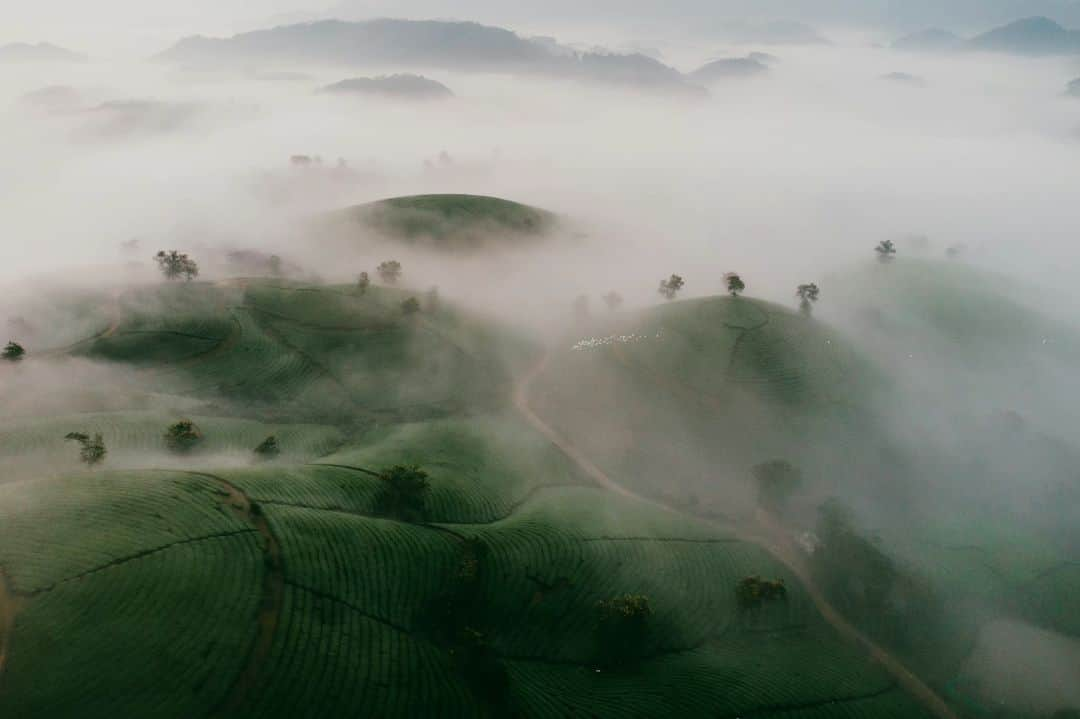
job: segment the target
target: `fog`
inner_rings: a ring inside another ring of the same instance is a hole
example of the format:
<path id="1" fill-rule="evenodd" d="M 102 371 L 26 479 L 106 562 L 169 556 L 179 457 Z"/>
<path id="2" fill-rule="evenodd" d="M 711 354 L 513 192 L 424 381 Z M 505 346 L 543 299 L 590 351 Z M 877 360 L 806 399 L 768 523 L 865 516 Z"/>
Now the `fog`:
<path id="1" fill-rule="evenodd" d="M 297 2 L 199 3 L 157 8 L 115 0 L 52 23 L 56 1 L 17 11 L 0 42 L 45 40 L 91 54 L 88 62 L 0 64 L 0 182 L 2 322 L 33 316 L 45 333 L 27 347 L 53 350 L 83 340 L 85 326 L 55 313 L 43 294 L 91 290 L 97 298 L 158 281 L 152 255 L 163 248 L 189 252 L 213 283 L 251 273 L 229 253 L 278 254 L 292 279 L 349 283 L 387 258 L 401 260 L 409 288 L 438 287 L 442 296 L 558 349 L 625 328 L 575 320 L 573 299 L 586 294 L 598 316 L 603 293 L 618 291 L 631 311 L 659 304 L 657 281 L 678 272 L 687 282 L 680 299 L 722 294 L 724 272 L 740 272 L 749 295 L 795 309 L 794 286 L 817 281 L 824 295 L 814 314 L 835 338 L 872 363 L 889 386 L 865 408 L 882 445 L 844 448 L 841 423 L 783 428 L 769 447 L 751 447 L 755 428 L 773 425 L 772 407 L 746 399 L 738 440 L 691 457 L 700 416 L 680 417 L 681 406 L 619 405 L 619 382 L 587 374 L 563 377 L 566 397 L 592 392 L 609 402 L 559 419 L 571 427 L 603 419 L 605 431 L 583 442 L 602 459 L 625 463 L 634 445 L 679 477 L 649 488 L 649 496 L 693 495 L 724 516 L 746 512 L 754 497 L 748 487 L 710 488 L 714 471 L 737 473 L 764 452 L 798 452 L 809 472 L 834 472 L 802 500 L 807 507 L 847 492 L 863 524 L 900 548 L 945 495 L 952 509 L 976 498 L 1001 505 L 1026 525 L 1060 533 L 1062 552 L 1080 552 L 1074 505 L 1050 507 L 1042 495 L 1058 485 L 1075 494 L 1079 386 L 1076 379 L 1080 251 L 1080 101 L 1065 95 L 1066 84 L 1080 75 L 1080 55 L 1037 58 L 975 53 L 917 54 L 886 49 L 903 28 L 943 22 L 960 31 L 1014 18 L 1010 6 L 901 9 L 894 3 L 770 3 L 751 13 L 746 3 L 684 4 L 686 14 L 619 10 L 619 19 L 600 27 L 605 10 L 574 14 L 568 4 L 546 16 L 519 4 L 445 8 L 434 2 L 397 9 L 367 1 L 325 7 Z M 708 61 L 762 51 L 777 56 L 765 73 L 715 82 L 702 94 L 673 94 L 651 87 L 495 67 L 468 73 L 441 66 L 333 65 L 261 58 L 206 67 L 151 59 L 188 34 L 226 35 L 295 20 L 386 15 L 500 21 L 523 34 L 550 33 L 567 46 L 643 52 L 688 75 Z M 321 220 L 332 211 L 398 195 L 468 193 L 507 198 L 556 212 L 563 220 L 548 243 L 458 257 L 396 245 L 359 230 L 333 245 Z M 967 351 L 919 304 L 903 305 L 905 289 L 877 278 L 873 247 L 894 239 L 903 259 L 945 263 L 946 248 L 961 248 L 955 291 L 1008 310 L 1025 332 L 992 331 Z M 107 412 L 109 388 L 127 381 L 114 364 L 52 358 L 44 366 L 0 379 L 5 421 L 40 412 Z M 1046 691 L 1003 685 L 993 654 L 1020 645 L 1033 664 L 1077 655 L 1076 637 L 998 623 L 982 637 L 964 669 L 995 689 L 988 698 L 1044 713 L 1078 701 L 1067 674 L 1045 677 Z M 454 97 L 429 101 L 321 93 L 332 82 L 412 71 L 446 85 Z M 831 45 L 747 44 L 730 27 L 782 18 L 811 21 Z M 196 409 L 145 395 L 138 408 L 176 413 Z M 199 459 L 206 466 L 244 464 L 225 452 Z M 716 23 L 712 30 L 684 22 L 697 11 Z M 860 481 L 885 463 L 886 449 L 897 460 L 875 480 Z M 793 513 L 801 529 L 812 530 L 813 511 Z M 1061 2 L 1045 11 L 1076 18 L 1075 7 Z M 144 455 L 120 457 L 121 466 L 138 466 Z M 639 435 L 646 414 L 656 432 Z"/>

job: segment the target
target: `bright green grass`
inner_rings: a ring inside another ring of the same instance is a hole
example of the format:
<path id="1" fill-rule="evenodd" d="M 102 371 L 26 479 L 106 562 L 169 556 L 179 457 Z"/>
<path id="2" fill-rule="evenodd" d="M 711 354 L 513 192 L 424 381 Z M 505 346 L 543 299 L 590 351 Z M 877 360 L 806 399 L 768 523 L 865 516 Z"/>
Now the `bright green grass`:
<path id="1" fill-rule="evenodd" d="M 494 197 L 467 195 L 420 195 L 393 198 L 351 208 L 336 214 L 338 221 L 344 219 L 367 226 L 384 236 L 414 244 L 421 244 L 440 249 L 474 249 L 508 239 L 518 242 L 541 235 L 557 223 L 556 215 L 541 209 Z"/>

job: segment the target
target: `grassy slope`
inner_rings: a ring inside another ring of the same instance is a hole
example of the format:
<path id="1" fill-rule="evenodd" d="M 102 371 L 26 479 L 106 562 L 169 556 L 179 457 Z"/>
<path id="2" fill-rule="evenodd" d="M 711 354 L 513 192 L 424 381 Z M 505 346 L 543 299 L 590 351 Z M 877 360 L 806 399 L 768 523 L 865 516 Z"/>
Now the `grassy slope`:
<path id="1" fill-rule="evenodd" d="M 500 241 L 507 238 L 518 242 L 538 237 L 555 226 L 558 217 L 548 211 L 495 197 L 468 195 L 420 195 L 388 199 L 347 209 L 337 214 L 337 219 L 360 224 L 390 239 L 442 249 L 463 250 L 478 248 L 496 238 Z"/>
<path id="2" fill-rule="evenodd" d="M 198 418 L 222 450 L 248 451 L 262 433 L 291 431 L 256 423 L 272 407 L 275 421 L 306 422 L 279 462 L 254 467 L 205 465 L 198 475 L 152 471 L 76 475 L 0 486 L 0 566 L 20 604 L 0 685 L 0 711 L 64 717 L 90 684 L 108 688 L 108 697 L 88 703 L 84 715 L 204 716 L 234 689 L 257 632 L 255 617 L 267 572 L 281 572 L 279 620 L 237 716 L 484 714 L 484 703 L 426 624 L 430 605 L 454 582 L 465 537 L 481 537 L 491 552 L 481 562 L 479 594 L 470 615 L 508 671 L 510 694 L 523 716 L 597 715 L 918 716 L 920 711 L 879 672 L 829 631 L 785 569 L 760 550 L 699 521 L 591 488 L 564 457 L 507 411 L 509 378 L 494 331 L 449 309 L 408 319 L 398 311 L 403 292 L 378 288 L 359 298 L 347 289 L 253 282 L 244 287 L 178 286 L 154 297 L 122 298 L 123 313 L 113 332 L 78 346 L 81 355 L 125 360 L 135 387 L 197 402 L 206 413 Z M 642 433 L 685 412 L 693 421 L 713 417 L 703 431 L 673 431 L 691 449 L 707 444 L 719 425 L 738 416 L 749 434 L 724 439 L 735 445 L 757 434 L 756 451 L 781 452 L 790 434 L 806 430 L 805 417 L 828 410 L 841 426 L 859 413 L 853 397 L 876 380 L 827 328 L 751 300 L 712 299 L 664 306 L 646 314 L 634 328 L 651 340 L 560 356 L 555 367 L 574 371 L 595 393 L 548 382 L 549 409 L 578 411 L 575 439 L 598 435 L 587 399 L 606 396 L 624 416 L 640 415 Z M 636 670 L 597 673 L 591 665 L 595 602 L 623 592 L 649 593 L 657 612 L 646 661 Z M 433 474 L 426 524 L 408 525 L 372 516 L 379 482 L 369 473 L 395 461 L 422 464 Z M 733 583 L 750 572 L 789 579 L 790 601 L 748 617 L 734 606 Z M 147 467 L 168 466 L 155 420 L 108 438 L 115 453 L 145 451 Z M 609 468 L 629 484 L 643 486 L 666 465 L 646 444 Z M 231 487 L 259 506 L 282 555 L 277 570 L 253 514 L 236 513 Z M 67 426 L 65 417 L 4 434 L 0 454 L 20 455 L 30 436 Z M 139 422 L 129 413 L 84 418 L 104 428 Z M 209 347 L 173 343 L 179 333 L 208 338 Z M 791 425 L 774 426 L 769 406 L 783 407 Z M 61 678 L 47 688 L 29 678 L 44 673 Z M 127 639 L 115 628 L 126 621 L 141 628 Z M 641 441 L 631 427 L 621 451 Z M 588 447 L 611 460 L 612 447 Z"/>

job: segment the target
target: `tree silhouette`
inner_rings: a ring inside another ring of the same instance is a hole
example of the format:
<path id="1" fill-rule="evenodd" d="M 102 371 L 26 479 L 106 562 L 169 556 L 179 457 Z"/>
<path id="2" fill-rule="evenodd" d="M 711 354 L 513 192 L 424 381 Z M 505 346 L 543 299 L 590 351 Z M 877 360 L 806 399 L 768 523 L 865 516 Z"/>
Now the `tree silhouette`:
<path id="1" fill-rule="evenodd" d="M 426 497 L 430 484 L 429 474 L 417 466 L 396 465 L 380 472 L 381 491 L 376 503 L 379 513 L 403 521 L 419 521 L 423 519 Z"/>
<path id="2" fill-rule="evenodd" d="M 684 286 L 685 282 L 681 276 L 674 274 L 667 279 L 660 282 L 658 292 L 668 300 L 673 300 L 677 294 Z"/>
<path id="3" fill-rule="evenodd" d="M 15 362 L 22 360 L 25 357 L 26 353 L 25 349 L 18 343 L 14 341 L 9 341 L 0 355 L 5 360 Z"/>
<path id="4" fill-rule="evenodd" d="M 155 256 L 155 260 L 166 279 L 171 280 L 178 279 L 182 277 L 189 282 L 199 275 L 199 269 L 197 263 L 186 254 L 173 250 L 169 251 L 159 251 Z"/>
<path id="5" fill-rule="evenodd" d="M 818 301 L 820 293 L 818 286 L 813 282 L 808 284 L 801 284 L 797 287 L 796 294 L 800 301 L 800 310 L 806 314 L 810 314 L 812 307 L 812 303 Z"/>
<path id="6" fill-rule="evenodd" d="M 383 281 L 388 284 L 396 284 L 402 273 L 402 267 L 399 261 L 393 260 L 382 262 L 377 269 L 378 274 Z"/>
<path id="7" fill-rule="evenodd" d="M 107 450 L 101 434 L 97 433 L 92 438 L 88 435 L 84 433 L 71 432 L 65 436 L 65 441 L 77 441 L 80 445 L 80 460 L 88 466 L 92 467 L 104 461 L 107 454 Z"/>
<path id="8" fill-rule="evenodd" d="M 733 272 L 724 274 L 725 284 L 728 292 L 732 297 L 736 297 L 747 287 L 738 274 Z"/>
<path id="9" fill-rule="evenodd" d="M 255 455 L 262 459 L 271 460 L 280 455 L 280 448 L 275 435 L 270 435 L 263 440 L 260 444 L 255 447 L 253 451 Z"/>
<path id="10" fill-rule="evenodd" d="M 888 262 L 895 258 L 896 252 L 895 243 L 891 240 L 883 240 L 875 247 L 875 251 L 878 255 L 879 262 Z"/>
<path id="11" fill-rule="evenodd" d="M 370 285 L 370 278 L 368 272 L 365 271 L 360 273 L 357 283 L 357 290 L 360 295 L 365 295 Z"/>

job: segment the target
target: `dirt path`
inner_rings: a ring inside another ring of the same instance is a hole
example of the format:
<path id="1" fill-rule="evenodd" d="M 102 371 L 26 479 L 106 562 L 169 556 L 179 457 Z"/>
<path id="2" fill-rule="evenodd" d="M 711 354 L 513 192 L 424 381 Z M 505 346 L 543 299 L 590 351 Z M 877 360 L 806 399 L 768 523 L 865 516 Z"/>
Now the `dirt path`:
<path id="1" fill-rule="evenodd" d="M 0 690 L 2 690 L 2 681 L 15 620 L 20 601 L 11 590 L 8 579 L 1 569 L 0 572 Z"/>
<path id="2" fill-rule="evenodd" d="M 809 597 L 822 616 L 844 639 L 857 645 L 871 656 L 900 686 L 921 703 L 933 715 L 941 719 L 959 719 L 940 697 L 892 655 L 874 643 L 840 615 L 813 582 L 807 558 L 777 521 L 765 512 L 759 511 L 753 523 L 727 524 L 741 540 L 760 546 L 789 568 L 805 587 Z M 612 479 L 578 450 L 571 442 L 561 436 L 529 407 L 529 389 L 548 366 L 551 356 L 547 351 L 542 358 L 516 382 L 513 398 L 515 409 L 535 428 L 579 466 L 582 471 L 601 486 L 623 496 L 656 504 L 653 500 L 640 496 Z"/>
<path id="3" fill-rule="evenodd" d="M 236 715 L 247 703 L 256 687 L 262 666 L 269 655 L 277 629 L 284 600 L 285 579 L 281 548 L 264 515 L 243 491 L 223 478 L 212 475 L 200 475 L 217 481 L 226 493 L 223 503 L 241 519 L 253 525 L 263 539 L 264 545 L 265 567 L 261 602 L 258 609 L 256 635 L 250 648 L 247 660 L 230 689 L 210 716 L 224 718 Z"/>

